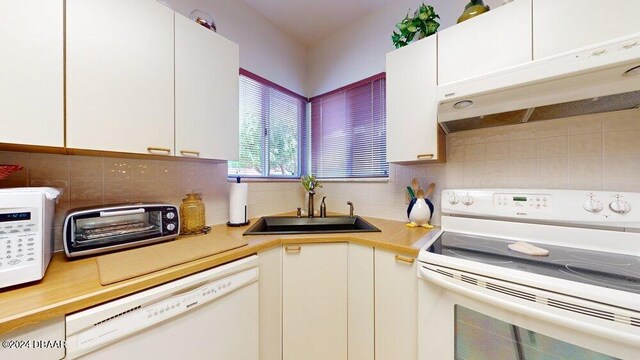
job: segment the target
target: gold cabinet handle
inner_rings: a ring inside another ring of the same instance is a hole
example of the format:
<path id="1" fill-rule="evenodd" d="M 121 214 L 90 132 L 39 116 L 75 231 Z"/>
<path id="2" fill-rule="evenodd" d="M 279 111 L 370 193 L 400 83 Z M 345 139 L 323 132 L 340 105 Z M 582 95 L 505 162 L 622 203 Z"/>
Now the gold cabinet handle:
<path id="1" fill-rule="evenodd" d="M 286 247 L 285 248 L 285 252 L 288 253 L 300 253 L 301 251 L 301 246 L 290 247 L 288 246 Z"/>
<path id="2" fill-rule="evenodd" d="M 411 265 L 414 263 L 415 259 L 398 255 L 395 255 L 395 260 L 399 262 L 405 263 Z"/>
<path id="3" fill-rule="evenodd" d="M 417 157 L 419 159 L 433 159 L 435 155 L 433 154 L 418 154 Z"/>
<path id="4" fill-rule="evenodd" d="M 166 152 L 167 154 L 171 154 L 171 149 L 167 148 L 157 147 L 147 147 L 148 152 L 152 153 L 155 152 Z"/>
<path id="5" fill-rule="evenodd" d="M 200 152 L 198 151 L 182 150 L 179 152 L 183 155 L 191 155 L 197 157 L 201 156 L 200 155 Z"/>

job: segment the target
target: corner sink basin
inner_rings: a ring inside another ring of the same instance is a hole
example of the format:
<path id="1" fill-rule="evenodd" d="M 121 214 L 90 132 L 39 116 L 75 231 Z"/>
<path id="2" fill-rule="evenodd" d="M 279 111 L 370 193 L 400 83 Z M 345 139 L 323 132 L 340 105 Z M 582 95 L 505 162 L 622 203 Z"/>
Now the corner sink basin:
<path id="1" fill-rule="evenodd" d="M 298 234 L 337 233 L 377 232 L 381 231 L 365 220 L 358 216 L 351 217 L 347 216 L 334 216 L 322 218 L 318 217 L 311 218 L 303 217 L 281 217 L 274 216 L 270 217 L 262 217 L 250 228 L 242 235 Z"/>

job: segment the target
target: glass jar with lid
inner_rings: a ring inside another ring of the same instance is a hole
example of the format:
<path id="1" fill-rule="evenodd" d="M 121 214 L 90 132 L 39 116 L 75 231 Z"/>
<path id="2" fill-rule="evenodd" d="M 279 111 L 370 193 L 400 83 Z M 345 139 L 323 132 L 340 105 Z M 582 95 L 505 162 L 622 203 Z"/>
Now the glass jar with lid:
<path id="1" fill-rule="evenodd" d="M 205 227 L 205 207 L 200 193 L 195 190 L 193 192 L 186 194 L 186 198 L 183 199 L 183 202 L 180 207 L 181 234 L 191 234 L 200 233 Z"/>

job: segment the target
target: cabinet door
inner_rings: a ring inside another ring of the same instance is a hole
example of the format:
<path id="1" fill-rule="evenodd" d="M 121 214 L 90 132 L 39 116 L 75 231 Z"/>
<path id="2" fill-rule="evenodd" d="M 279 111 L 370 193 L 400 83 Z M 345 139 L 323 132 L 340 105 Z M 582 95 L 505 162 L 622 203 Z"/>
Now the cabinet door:
<path id="1" fill-rule="evenodd" d="M 439 40 L 438 49 L 438 84 L 444 84 L 491 73 L 512 66 L 532 61 L 532 19 L 531 0 L 516 0 L 511 3 L 501 6 L 481 15 L 446 29 L 438 33 Z"/>
<path id="2" fill-rule="evenodd" d="M 417 273 L 415 259 L 385 251 L 375 249 L 375 338 L 376 360 L 417 360 Z"/>
<path id="3" fill-rule="evenodd" d="M 174 145 L 174 12 L 154 0 L 66 0 L 67 100 L 67 147 L 71 148 L 136 153 L 172 154 Z"/>
<path id="4" fill-rule="evenodd" d="M 613 0 L 605 2 L 586 2 L 582 0 L 533 0 L 533 38 L 534 58 L 539 59 L 593 44 L 609 40 L 626 35 L 640 32 L 638 17 L 638 0 Z"/>
<path id="5" fill-rule="evenodd" d="M 349 243 L 348 272 L 348 360 L 370 360 L 375 358 L 374 352 L 374 249 L 371 247 Z"/>
<path id="6" fill-rule="evenodd" d="M 336 360 L 347 359 L 347 298 L 348 244 L 344 243 L 331 244 L 288 245 L 284 247 L 283 266 L 283 360 Z"/>
<path id="7" fill-rule="evenodd" d="M 259 294 L 259 310 L 260 326 L 259 345 L 260 360 L 282 360 L 282 251 L 279 247 L 258 254 L 260 265 Z"/>
<path id="8" fill-rule="evenodd" d="M 176 155 L 180 156 L 227 160 L 238 159 L 239 143 L 239 48 L 236 44 L 182 16 L 176 14 L 175 25 L 175 62 L 176 108 L 175 125 Z"/>
<path id="9" fill-rule="evenodd" d="M 424 160 L 444 160 L 444 151 L 441 151 L 444 144 L 444 137 L 440 135 L 440 131 L 437 122 L 437 39 L 435 35 L 388 53 L 386 59 L 387 105 L 387 162 L 402 162 Z"/>
<path id="10" fill-rule="evenodd" d="M 38 0 L 0 0 L 0 48 L 2 52 L 0 59 L 0 122 L 0 143 L 11 143 L 15 144 L 64 147 L 63 72 L 63 0 L 42 1 Z"/>

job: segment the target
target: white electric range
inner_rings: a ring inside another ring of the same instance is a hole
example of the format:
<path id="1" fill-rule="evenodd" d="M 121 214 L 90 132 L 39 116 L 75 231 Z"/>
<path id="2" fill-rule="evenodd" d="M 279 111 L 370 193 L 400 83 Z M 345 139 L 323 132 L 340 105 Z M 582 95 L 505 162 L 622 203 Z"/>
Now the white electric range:
<path id="1" fill-rule="evenodd" d="M 418 269 L 419 285 L 419 360 L 446 359 L 489 359 L 493 360 L 562 359 L 640 359 L 640 207 L 640 193 L 552 190 L 483 189 L 479 190 L 445 190 L 442 194 L 442 228 L 420 251 Z M 522 241 L 549 252 L 546 256 L 525 254 L 513 250 L 508 246 Z"/>

